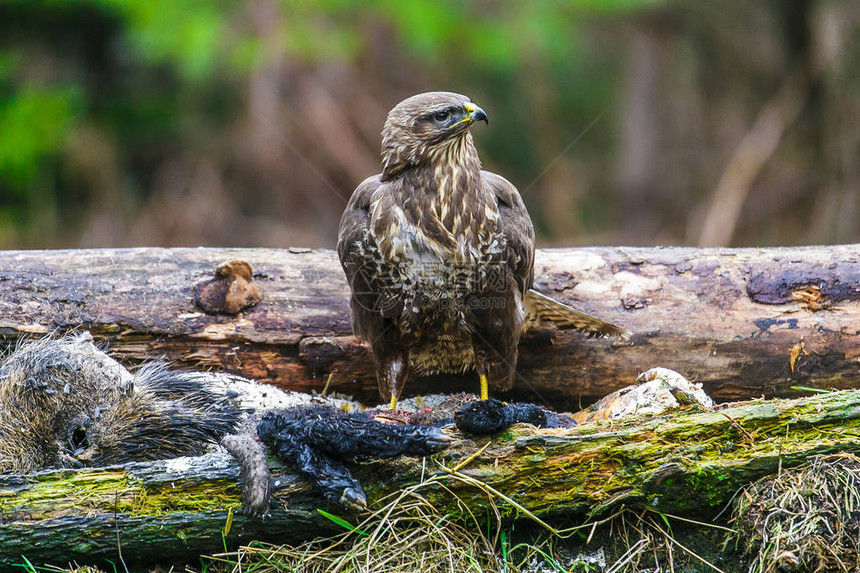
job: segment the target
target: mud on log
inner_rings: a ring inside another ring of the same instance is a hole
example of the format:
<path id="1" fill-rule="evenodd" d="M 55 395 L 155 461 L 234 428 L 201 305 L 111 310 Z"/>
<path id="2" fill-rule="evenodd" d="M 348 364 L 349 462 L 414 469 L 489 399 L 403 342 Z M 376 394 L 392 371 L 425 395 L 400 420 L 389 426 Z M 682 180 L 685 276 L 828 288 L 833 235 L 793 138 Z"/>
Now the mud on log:
<path id="1" fill-rule="evenodd" d="M 809 461 L 812 456 L 840 452 L 860 454 L 860 390 L 850 390 L 801 399 L 753 402 L 712 412 L 675 411 L 659 416 L 590 423 L 571 430 L 538 430 L 521 424 L 493 437 L 471 438 L 450 430 L 460 439 L 452 448 L 423 461 L 405 458 L 360 464 L 354 474 L 363 484 L 371 503 L 424 477 L 440 481 L 421 490 L 432 503 L 454 516 L 465 510 L 480 514 L 488 504 L 488 494 L 471 480 L 483 482 L 538 516 L 602 514 L 619 505 L 637 506 L 704 519 L 722 509 L 739 488 L 760 477 Z M 97 469 L 61 470 L 22 476 L 0 476 L 0 565 L 9 566 L 25 556 L 33 563 L 118 562 L 118 545 L 126 562 L 194 563 L 200 553 L 218 551 L 255 540 L 283 543 L 313 537 L 332 525 L 315 511 L 327 505 L 311 488 L 281 468 L 275 470 L 273 511 L 263 522 L 242 516 L 238 469 L 228 454 L 211 455 Z M 506 517 L 516 517 L 518 509 L 497 497 L 496 502 Z M 445 470 L 478 453 L 454 476 Z M 327 509 L 343 516 L 339 507 Z"/>
<path id="2" fill-rule="evenodd" d="M 732 400 L 763 396 L 794 396 L 793 385 L 844 388 L 860 386 L 860 245 L 772 249 L 602 248 L 541 250 L 537 254 L 536 285 L 546 293 L 634 332 L 629 343 L 589 340 L 573 332 L 537 332 L 523 342 L 514 397 L 570 410 L 633 382 L 638 373 L 656 365 L 671 368 L 700 383 L 715 399 Z M 331 388 L 373 403 L 377 398 L 371 359 L 351 333 L 347 300 L 348 289 L 333 251 L 203 248 L 0 252 L 0 334 L 8 340 L 57 330 L 86 329 L 109 344 L 111 353 L 130 362 L 164 355 L 180 367 L 224 370 L 297 391 L 320 390 L 333 371 Z M 264 300 L 238 316 L 207 315 L 193 305 L 193 285 L 212 276 L 217 265 L 235 258 L 251 263 Z M 476 388 L 473 375 L 416 380 L 405 388 L 408 395 Z"/>

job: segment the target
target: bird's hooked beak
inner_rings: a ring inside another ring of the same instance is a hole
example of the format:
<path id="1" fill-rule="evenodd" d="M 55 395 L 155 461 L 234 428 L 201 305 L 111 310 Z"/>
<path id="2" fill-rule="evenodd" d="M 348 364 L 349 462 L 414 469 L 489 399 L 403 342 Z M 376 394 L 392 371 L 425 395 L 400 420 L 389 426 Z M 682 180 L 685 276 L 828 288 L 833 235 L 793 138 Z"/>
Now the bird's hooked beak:
<path id="1" fill-rule="evenodd" d="M 467 102 L 464 106 L 464 108 L 468 114 L 468 118 L 471 123 L 474 123 L 480 121 L 484 121 L 488 126 L 489 122 L 488 117 L 484 110 L 470 102 Z"/>

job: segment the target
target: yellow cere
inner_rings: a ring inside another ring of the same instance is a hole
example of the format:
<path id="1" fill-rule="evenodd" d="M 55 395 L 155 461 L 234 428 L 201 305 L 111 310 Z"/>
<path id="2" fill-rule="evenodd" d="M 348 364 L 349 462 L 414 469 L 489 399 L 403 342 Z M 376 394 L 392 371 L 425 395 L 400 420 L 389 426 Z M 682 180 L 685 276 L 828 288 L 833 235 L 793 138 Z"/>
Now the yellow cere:
<path id="1" fill-rule="evenodd" d="M 469 122 L 469 123 L 473 121 L 473 116 L 477 108 L 474 104 L 470 103 L 465 103 L 464 108 L 467 113 L 467 116 L 455 123 L 452 127 L 460 124 L 465 122 Z"/>

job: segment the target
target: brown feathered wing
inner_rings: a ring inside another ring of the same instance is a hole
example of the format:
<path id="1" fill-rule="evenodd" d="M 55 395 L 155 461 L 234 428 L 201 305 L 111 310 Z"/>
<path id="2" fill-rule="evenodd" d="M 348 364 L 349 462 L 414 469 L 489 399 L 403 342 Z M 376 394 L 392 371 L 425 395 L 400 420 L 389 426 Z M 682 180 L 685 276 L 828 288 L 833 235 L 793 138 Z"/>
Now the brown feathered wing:
<path id="1" fill-rule="evenodd" d="M 632 334 L 626 329 L 604 321 L 577 310 L 557 300 L 547 296 L 531 288 L 523 299 L 527 315 L 527 327 L 530 328 L 542 322 L 551 322 L 561 329 L 577 329 L 597 338 L 608 337 L 617 337 L 627 340 Z"/>
<path id="2" fill-rule="evenodd" d="M 535 237 L 533 225 L 520 195 L 516 188 L 503 177 L 488 171 L 482 171 L 482 177 L 484 184 L 490 187 L 496 197 L 500 214 L 500 230 L 506 242 L 506 262 L 511 277 L 516 281 L 519 292 L 524 296 L 532 286 L 534 275 L 533 267 L 534 263 Z"/>
<path id="3" fill-rule="evenodd" d="M 380 175 L 375 175 L 363 181 L 353 193 L 345 209 L 340 222 L 337 247 L 337 252 L 352 292 L 351 304 L 353 329 L 358 336 L 367 341 L 374 340 L 378 334 L 376 329 L 381 327 L 381 316 L 372 310 L 379 307 L 377 297 L 379 290 L 378 285 L 369 284 L 367 269 L 368 260 L 365 253 L 364 239 L 369 220 L 369 210 L 374 192 L 382 186 L 391 184 L 381 182 Z"/>

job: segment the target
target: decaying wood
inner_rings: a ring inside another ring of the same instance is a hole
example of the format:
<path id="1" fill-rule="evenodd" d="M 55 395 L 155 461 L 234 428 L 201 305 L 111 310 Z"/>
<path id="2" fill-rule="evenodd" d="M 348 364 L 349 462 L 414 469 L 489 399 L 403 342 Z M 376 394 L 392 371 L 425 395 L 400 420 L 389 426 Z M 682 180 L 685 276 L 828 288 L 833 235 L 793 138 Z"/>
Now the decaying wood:
<path id="1" fill-rule="evenodd" d="M 588 423 L 572 430 L 540 430 L 520 425 L 493 437 L 474 438 L 451 431 L 460 440 L 448 450 L 423 461 L 405 458 L 359 464 L 355 474 L 365 487 L 371 503 L 404 486 L 431 477 L 438 482 L 421 490 L 421 494 L 453 516 L 468 510 L 480 515 L 488 504 L 488 493 L 480 481 L 538 516 L 602 514 L 621 504 L 704 518 L 721 510 L 739 488 L 758 478 L 810 460 L 811 456 L 841 452 L 860 454 L 860 389 L 801 399 L 753 402 L 713 412 L 674 411 L 657 416 Z M 97 469 L 66 470 L 0 478 L 0 566 L 18 562 L 22 554 L 35 563 L 95 562 L 103 559 L 118 560 L 117 537 L 125 561 L 193 562 L 200 552 L 216 551 L 255 539 L 282 543 L 315 536 L 331 524 L 315 510 L 321 508 L 343 515 L 339 508 L 327 507 L 311 488 L 280 468 L 273 481 L 276 497 L 271 515 L 263 522 L 242 516 L 238 469 L 226 453 L 205 456 Z M 503 498 L 493 496 L 505 516 L 514 517 L 520 510 Z M 471 456 L 475 457 L 454 475 L 449 471 Z"/>
<path id="2" fill-rule="evenodd" d="M 655 366 L 669 367 L 698 382 L 716 399 L 745 399 L 757 396 L 792 396 L 796 385 L 841 388 L 856 387 L 860 379 L 860 245 L 768 249 L 612 248 L 558 249 L 538 251 L 535 282 L 544 292 L 634 332 L 630 342 L 591 340 L 575 333 L 538 333 L 523 342 L 514 397 L 571 409 L 633 382 L 639 372 Z M 132 361 L 164 355 L 181 367 L 225 370 L 292 390 L 321 390 L 332 371 L 331 388 L 373 403 L 377 396 L 371 361 L 351 332 L 347 300 L 348 288 L 332 251 L 203 248 L 0 252 L 0 332 L 7 340 L 59 330 L 90 329 L 96 338 L 107 341 L 113 354 Z M 220 263 L 236 259 L 251 263 L 264 300 L 238 316 L 207 315 L 194 306 L 193 286 L 210 277 Z M 411 381 L 406 395 L 476 388 L 473 374 Z"/>

